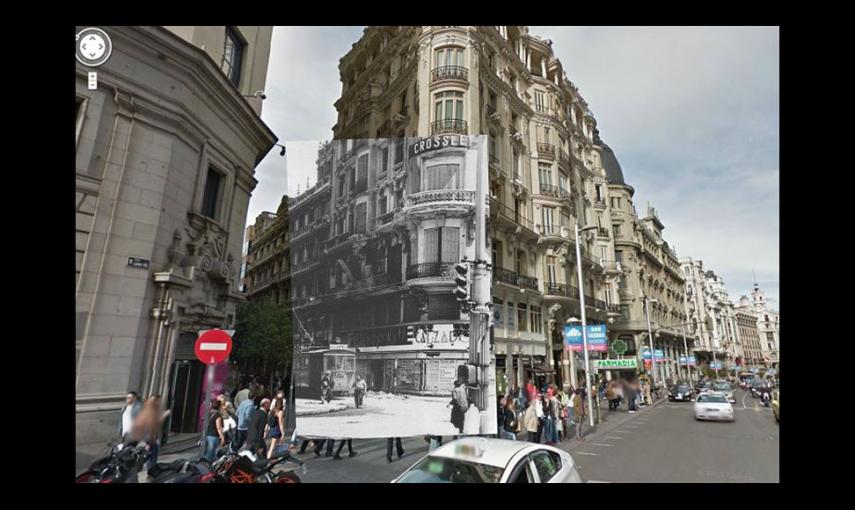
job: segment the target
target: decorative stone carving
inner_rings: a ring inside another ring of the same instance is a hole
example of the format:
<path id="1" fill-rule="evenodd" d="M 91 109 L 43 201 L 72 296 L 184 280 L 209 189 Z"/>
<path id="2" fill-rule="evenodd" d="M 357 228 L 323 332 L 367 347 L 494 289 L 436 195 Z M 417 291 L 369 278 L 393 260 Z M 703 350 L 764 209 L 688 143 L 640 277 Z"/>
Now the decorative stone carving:
<path id="1" fill-rule="evenodd" d="M 184 229 L 191 241 L 187 243 L 188 253 L 192 259 L 191 265 L 196 266 L 212 280 L 220 282 L 228 282 L 234 272 L 231 266 L 234 260 L 232 255 L 226 253 L 226 237 L 227 233 L 212 221 L 192 212 L 189 216 L 190 222 L 190 227 Z"/>

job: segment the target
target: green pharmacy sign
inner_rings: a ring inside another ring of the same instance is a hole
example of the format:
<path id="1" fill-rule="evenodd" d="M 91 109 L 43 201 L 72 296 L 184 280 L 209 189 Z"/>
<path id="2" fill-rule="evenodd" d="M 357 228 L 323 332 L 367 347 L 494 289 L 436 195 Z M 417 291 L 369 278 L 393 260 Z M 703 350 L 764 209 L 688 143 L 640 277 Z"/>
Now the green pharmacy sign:
<path id="1" fill-rule="evenodd" d="M 628 358 L 626 359 L 616 359 L 594 360 L 594 367 L 599 370 L 620 369 L 637 369 L 637 360 L 634 358 Z"/>

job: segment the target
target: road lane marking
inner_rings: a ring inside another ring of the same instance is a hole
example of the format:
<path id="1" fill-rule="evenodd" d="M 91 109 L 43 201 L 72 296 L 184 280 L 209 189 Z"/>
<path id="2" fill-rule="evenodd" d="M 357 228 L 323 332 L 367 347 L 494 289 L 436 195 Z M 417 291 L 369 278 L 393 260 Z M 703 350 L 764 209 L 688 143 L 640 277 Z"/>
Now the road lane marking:
<path id="1" fill-rule="evenodd" d="M 743 396 L 742 403 L 743 409 L 747 408 L 746 407 L 745 402 L 745 398 L 746 398 L 748 394 L 746 394 Z"/>
<path id="2" fill-rule="evenodd" d="M 615 436 L 604 436 L 604 438 L 609 439 L 618 440 L 622 440 L 623 438 Z"/>
<path id="3" fill-rule="evenodd" d="M 585 455 L 597 456 L 601 455 L 599 453 L 595 453 L 585 452 L 584 452 L 579 451 L 574 453 Z"/>
<path id="4" fill-rule="evenodd" d="M 593 445 L 600 446 L 611 447 L 615 445 L 604 443 L 592 443 Z"/>

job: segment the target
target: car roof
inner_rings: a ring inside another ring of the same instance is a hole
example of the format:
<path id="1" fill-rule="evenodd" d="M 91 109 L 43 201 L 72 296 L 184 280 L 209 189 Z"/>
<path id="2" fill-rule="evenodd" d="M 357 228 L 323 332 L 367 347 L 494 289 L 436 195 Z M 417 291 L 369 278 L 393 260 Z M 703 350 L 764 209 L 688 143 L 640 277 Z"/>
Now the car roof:
<path id="1" fill-rule="evenodd" d="M 543 445 L 537 445 L 522 441 L 514 441 L 503 439 L 475 437 L 466 437 L 448 443 L 431 452 L 428 456 L 461 460 L 505 468 L 510 460 L 517 454 L 526 449 L 534 450 Z M 473 447 L 480 451 L 480 455 L 470 455 L 462 454 L 457 450 L 462 446 L 468 446 Z"/>

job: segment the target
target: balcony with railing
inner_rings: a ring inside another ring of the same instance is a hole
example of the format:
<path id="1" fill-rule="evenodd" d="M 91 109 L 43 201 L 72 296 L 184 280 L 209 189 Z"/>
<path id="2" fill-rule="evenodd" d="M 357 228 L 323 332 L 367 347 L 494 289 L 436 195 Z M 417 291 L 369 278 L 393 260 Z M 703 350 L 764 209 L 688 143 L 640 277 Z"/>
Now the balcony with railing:
<path id="1" fill-rule="evenodd" d="M 461 119 L 442 119 L 433 122 L 431 125 L 431 135 L 448 134 L 468 134 L 468 123 Z"/>
<path id="2" fill-rule="evenodd" d="M 407 267 L 406 276 L 408 280 L 412 279 L 434 277 L 450 277 L 451 275 L 453 263 L 430 262 L 428 263 L 424 263 L 414 264 Z"/>
<path id="3" fill-rule="evenodd" d="M 605 270 L 610 273 L 616 274 L 622 272 L 621 267 L 619 262 L 612 260 L 602 260 L 601 263 Z"/>
<path id="4" fill-rule="evenodd" d="M 572 285 L 554 282 L 544 282 L 543 296 L 556 296 L 566 298 L 579 299 L 579 292 L 578 288 Z"/>
<path id="5" fill-rule="evenodd" d="M 388 223 L 393 219 L 394 215 L 394 211 L 390 211 L 385 213 L 378 216 L 377 221 L 377 225 L 384 225 Z"/>
<path id="6" fill-rule="evenodd" d="M 554 237 L 560 237 L 565 239 L 569 239 L 569 232 L 566 227 L 562 227 L 561 225 L 548 224 L 550 225 L 539 225 L 541 235 L 545 236 Z"/>
<path id="7" fill-rule="evenodd" d="M 555 147 L 553 144 L 544 142 L 538 142 L 537 144 L 538 158 L 543 159 L 554 160 L 555 156 Z"/>
<path id="8" fill-rule="evenodd" d="M 600 237 L 605 238 L 609 238 L 610 236 L 610 232 L 608 228 L 600 227 L 597 230 L 599 238 Z"/>
<path id="9" fill-rule="evenodd" d="M 449 80 L 454 81 L 458 81 L 466 83 L 468 82 L 468 68 L 461 66 L 441 66 L 431 70 L 431 83 L 435 83 Z"/>
<path id="10" fill-rule="evenodd" d="M 566 151 L 562 149 L 560 150 L 559 151 L 559 164 L 564 166 L 569 169 L 571 165 L 570 160 L 571 162 L 570 157 L 567 151 Z"/>
<path id="11" fill-rule="evenodd" d="M 557 186 L 545 184 L 540 184 L 540 194 L 546 196 L 557 198 L 559 197 L 559 189 Z"/>
<path id="12" fill-rule="evenodd" d="M 522 275 L 507 269 L 497 267 L 494 270 L 494 277 L 497 281 L 522 288 L 538 291 L 538 283 L 537 278 Z"/>
<path id="13" fill-rule="evenodd" d="M 602 198 L 594 198 L 593 202 L 593 206 L 598 209 L 605 209 L 606 207 L 606 203 L 604 199 Z"/>
<path id="14" fill-rule="evenodd" d="M 469 205 L 474 206 L 475 192 L 471 190 L 461 190 L 444 189 L 440 190 L 421 191 L 407 196 L 407 206 L 411 208 L 423 206 L 433 206 L 442 204 L 451 205 Z"/>
<path id="15" fill-rule="evenodd" d="M 518 211 L 507 206 L 496 199 L 491 199 L 490 204 L 490 209 L 491 215 L 495 215 L 499 219 L 521 226 L 534 233 L 534 226 L 531 220 L 521 215 Z"/>

